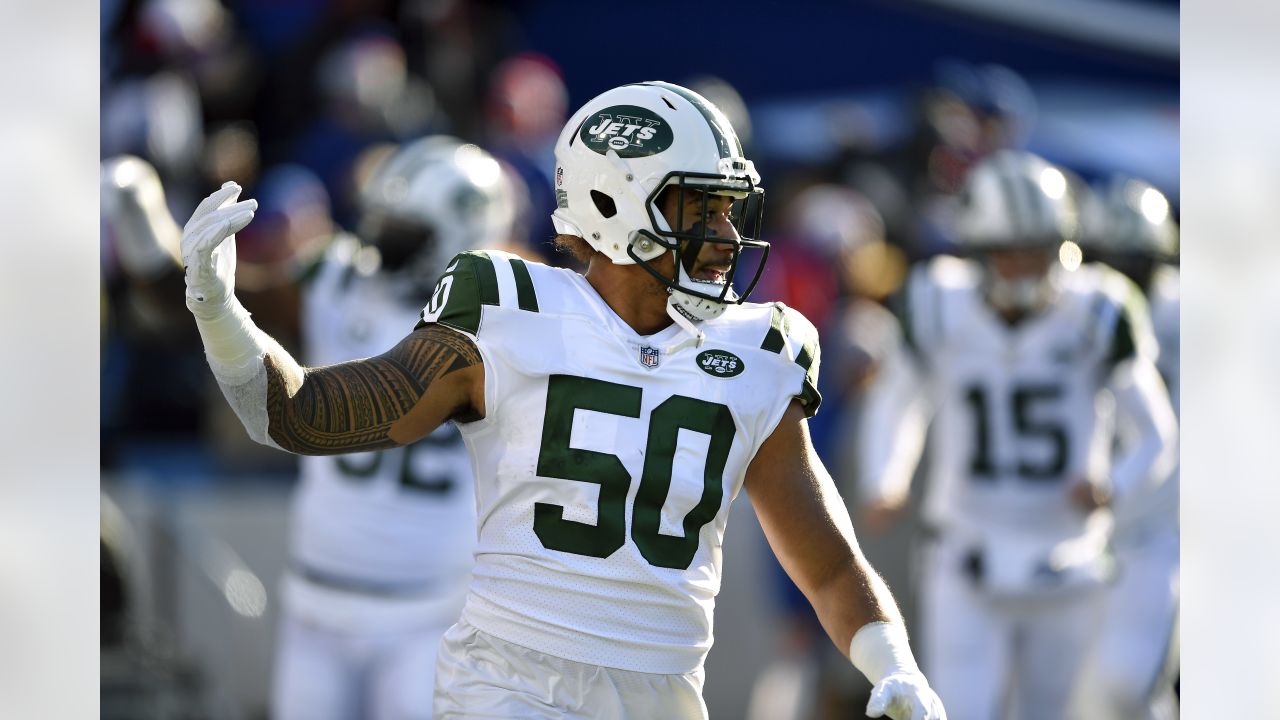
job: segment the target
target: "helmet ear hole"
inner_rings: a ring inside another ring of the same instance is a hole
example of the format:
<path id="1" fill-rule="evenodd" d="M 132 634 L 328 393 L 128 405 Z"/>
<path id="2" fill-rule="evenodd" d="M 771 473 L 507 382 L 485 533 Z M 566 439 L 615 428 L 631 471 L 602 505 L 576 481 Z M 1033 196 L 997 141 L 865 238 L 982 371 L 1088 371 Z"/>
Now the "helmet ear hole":
<path id="1" fill-rule="evenodd" d="M 617 209 L 614 200 L 609 196 L 596 190 L 590 190 L 590 196 L 597 209 L 605 219 L 611 218 L 617 214 Z"/>

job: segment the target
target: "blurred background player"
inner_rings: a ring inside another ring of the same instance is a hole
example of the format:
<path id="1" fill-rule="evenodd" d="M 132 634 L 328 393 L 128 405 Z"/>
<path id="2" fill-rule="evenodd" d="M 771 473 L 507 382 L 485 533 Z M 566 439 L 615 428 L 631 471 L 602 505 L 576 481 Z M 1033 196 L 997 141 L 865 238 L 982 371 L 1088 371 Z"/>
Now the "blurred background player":
<path id="1" fill-rule="evenodd" d="M 1179 597 L 1179 471 L 1175 468 L 1169 480 L 1153 492 L 1137 494 L 1114 508 L 1116 525 L 1111 548 L 1119 568 L 1115 584 L 1107 591 L 1105 615 L 1075 699 L 1076 717 L 1104 720 L 1161 720 L 1178 716 L 1173 681 L 1177 666 L 1176 625 Z M 1167 197 L 1147 182 L 1118 175 L 1093 194 L 1085 215 L 1083 244 L 1086 255 L 1121 271 L 1140 287 L 1148 299 L 1159 348 L 1158 367 L 1170 393 L 1175 413 L 1179 406 L 1179 303 L 1178 232 Z M 1116 417 L 1116 434 L 1122 447 L 1133 440 L 1129 418 Z"/>
<path id="2" fill-rule="evenodd" d="M 293 499 L 290 565 L 282 587 L 283 611 L 275 669 L 273 718 L 304 720 L 355 718 L 430 718 L 438 641 L 462 610 L 476 536 L 472 469 L 461 435 L 451 422 L 416 443 L 387 450 L 301 459 L 301 484 Z M 478 147 L 444 135 L 409 142 L 379 164 L 362 193 L 361 237 L 338 234 L 305 287 L 302 300 L 302 332 L 307 362 L 323 364 L 380 353 L 412 329 L 432 282 L 452 256 L 467 249 L 503 247 L 510 238 L 514 199 L 497 160 Z"/>
<path id="3" fill-rule="evenodd" d="M 953 719 L 1063 718 L 1072 686 L 1100 615 L 1103 589 L 1112 572 L 1106 548 L 1110 526 L 1106 505 L 1148 490 L 1164 478 L 1171 460 L 1176 421 L 1154 363 L 1155 347 L 1143 298 L 1124 276 L 1101 266 L 1079 267 L 1078 246 L 1063 243 L 1077 235 L 1078 219 L 1065 174 L 1029 152 L 998 151 L 974 166 L 959 196 L 956 237 L 973 259 L 939 257 L 914 270 L 898 301 L 904 343 L 894 358 L 884 363 L 864 409 L 861 440 L 864 492 L 870 524 L 882 524 L 902 509 L 932 415 L 930 474 L 924 516 L 934 537 L 923 567 L 921 618 L 925 663 Z M 1130 419 L 1134 441 L 1112 460 L 1109 434 L 1095 412 L 1104 388 L 1110 388 L 1122 415 Z"/>

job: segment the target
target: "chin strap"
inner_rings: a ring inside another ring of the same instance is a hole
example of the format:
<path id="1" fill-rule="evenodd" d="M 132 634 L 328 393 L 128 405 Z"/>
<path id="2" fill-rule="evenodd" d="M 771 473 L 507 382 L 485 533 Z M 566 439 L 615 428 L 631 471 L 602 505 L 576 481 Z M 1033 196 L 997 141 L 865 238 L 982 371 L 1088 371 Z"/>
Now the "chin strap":
<path id="1" fill-rule="evenodd" d="M 667 313 L 689 336 L 680 341 L 673 344 L 666 348 L 666 354 L 672 354 L 686 347 L 701 347 L 705 340 L 705 335 L 688 315 L 675 303 L 674 299 L 669 299 L 666 308 Z"/>

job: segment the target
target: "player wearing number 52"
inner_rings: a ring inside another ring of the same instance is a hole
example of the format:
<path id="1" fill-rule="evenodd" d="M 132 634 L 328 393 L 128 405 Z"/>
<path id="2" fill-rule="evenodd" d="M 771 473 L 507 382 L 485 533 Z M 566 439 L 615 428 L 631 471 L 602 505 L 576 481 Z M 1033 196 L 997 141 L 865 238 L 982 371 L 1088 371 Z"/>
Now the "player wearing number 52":
<path id="1" fill-rule="evenodd" d="M 1028 153 L 1001 150 L 972 168 L 957 211 L 955 234 L 970 258 L 940 257 L 916 268 L 896 302 L 903 340 L 869 392 L 862 426 L 860 468 L 869 525 L 884 525 L 904 503 L 931 419 L 929 485 L 922 510 L 931 538 L 923 566 L 921 614 L 925 668 L 954 718 L 1060 718 L 1100 617 L 1102 593 L 1111 571 L 1107 550 L 1111 504 L 1118 506 L 1164 482 L 1173 463 L 1176 421 L 1154 361 L 1157 350 L 1142 294 L 1129 280 L 1104 266 L 1068 264 L 1078 226 L 1070 180 L 1061 170 Z M 1122 454 L 1113 454 L 1114 410 L 1133 433 Z"/>
<path id="2" fill-rule="evenodd" d="M 252 436 L 261 442 L 305 455 L 377 450 L 413 442 L 451 420 L 467 442 L 476 476 L 478 535 L 473 576 L 462 615 L 440 643 L 434 703 L 437 718 L 494 717 L 617 718 L 706 718 L 701 692 L 729 504 L 744 487 L 781 562 L 812 602 L 831 638 L 876 685 L 868 711 L 900 720 L 937 720 L 945 714 L 912 657 L 895 603 L 858 548 L 846 510 L 808 440 L 807 417 L 818 410 L 819 347 L 813 325 L 783 305 L 744 303 L 756 277 L 734 286 L 741 254 L 769 247 L 757 238 L 763 197 L 759 176 L 722 112 L 686 88 L 654 81 L 615 88 L 593 99 L 570 119 L 556 144 L 557 241 L 587 262 L 586 276 L 491 251 L 461 253 L 446 266 L 412 332 L 382 355 L 319 368 L 303 368 L 253 325 L 231 294 L 232 265 L 212 251 L 251 218 L 244 203 L 217 210 L 229 191 L 212 196 L 188 225 L 184 240 L 189 296 L 216 378 Z"/>
<path id="3" fill-rule="evenodd" d="M 469 456 L 456 426 L 447 422 L 424 438 L 406 446 L 340 455 L 302 457 L 300 482 L 292 503 L 288 570 L 282 581 L 280 624 L 273 677 L 272 716 L 278 720 L 424 720 L 430 717 L 436 656 L 441 637 L 459 616 L 471 567 L 476 534 L 473 478 Z M 415 323 L 432 281 L 456 253 L 475 247 L 492 247 L 510 240 L 514 211 L 512 191 L 496 160 L 481 149 L 444 135 L 407 142 L 381 161 L 360 189 L 359 238 L 342 233 L 332 241 L 322 262 L 305 274 L 301 321 L 305 361 L 320 365 L 379 353 L 398 342 Z"/>

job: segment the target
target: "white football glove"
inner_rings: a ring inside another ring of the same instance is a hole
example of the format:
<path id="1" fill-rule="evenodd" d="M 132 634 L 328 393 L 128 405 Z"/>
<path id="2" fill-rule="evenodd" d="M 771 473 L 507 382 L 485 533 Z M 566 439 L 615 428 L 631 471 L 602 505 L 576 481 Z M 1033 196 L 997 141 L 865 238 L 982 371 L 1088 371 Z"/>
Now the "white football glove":
<path id="1" fill-rule="evenodd" d="M 874 686 L 866 710 L 867 717 L 878 718 L 886 715 L 893 720 L 946 720 L 946 715 L 939 697 L 929 686 L 923 674 L 916 672 L 896 672 L 884 678 Z"/>
<path id="2" fill-rule="evenodd" d="M 183 229 L 181 249 L 186 285 L 186 305 L 196 315 L 220 312 L 233 294 L 236 256 L 234 234 L 251 221 L 257 208 L 256 200 L 236 201 L 242 189 L 237 183 L 229 181 L 201 202 Z"/>

